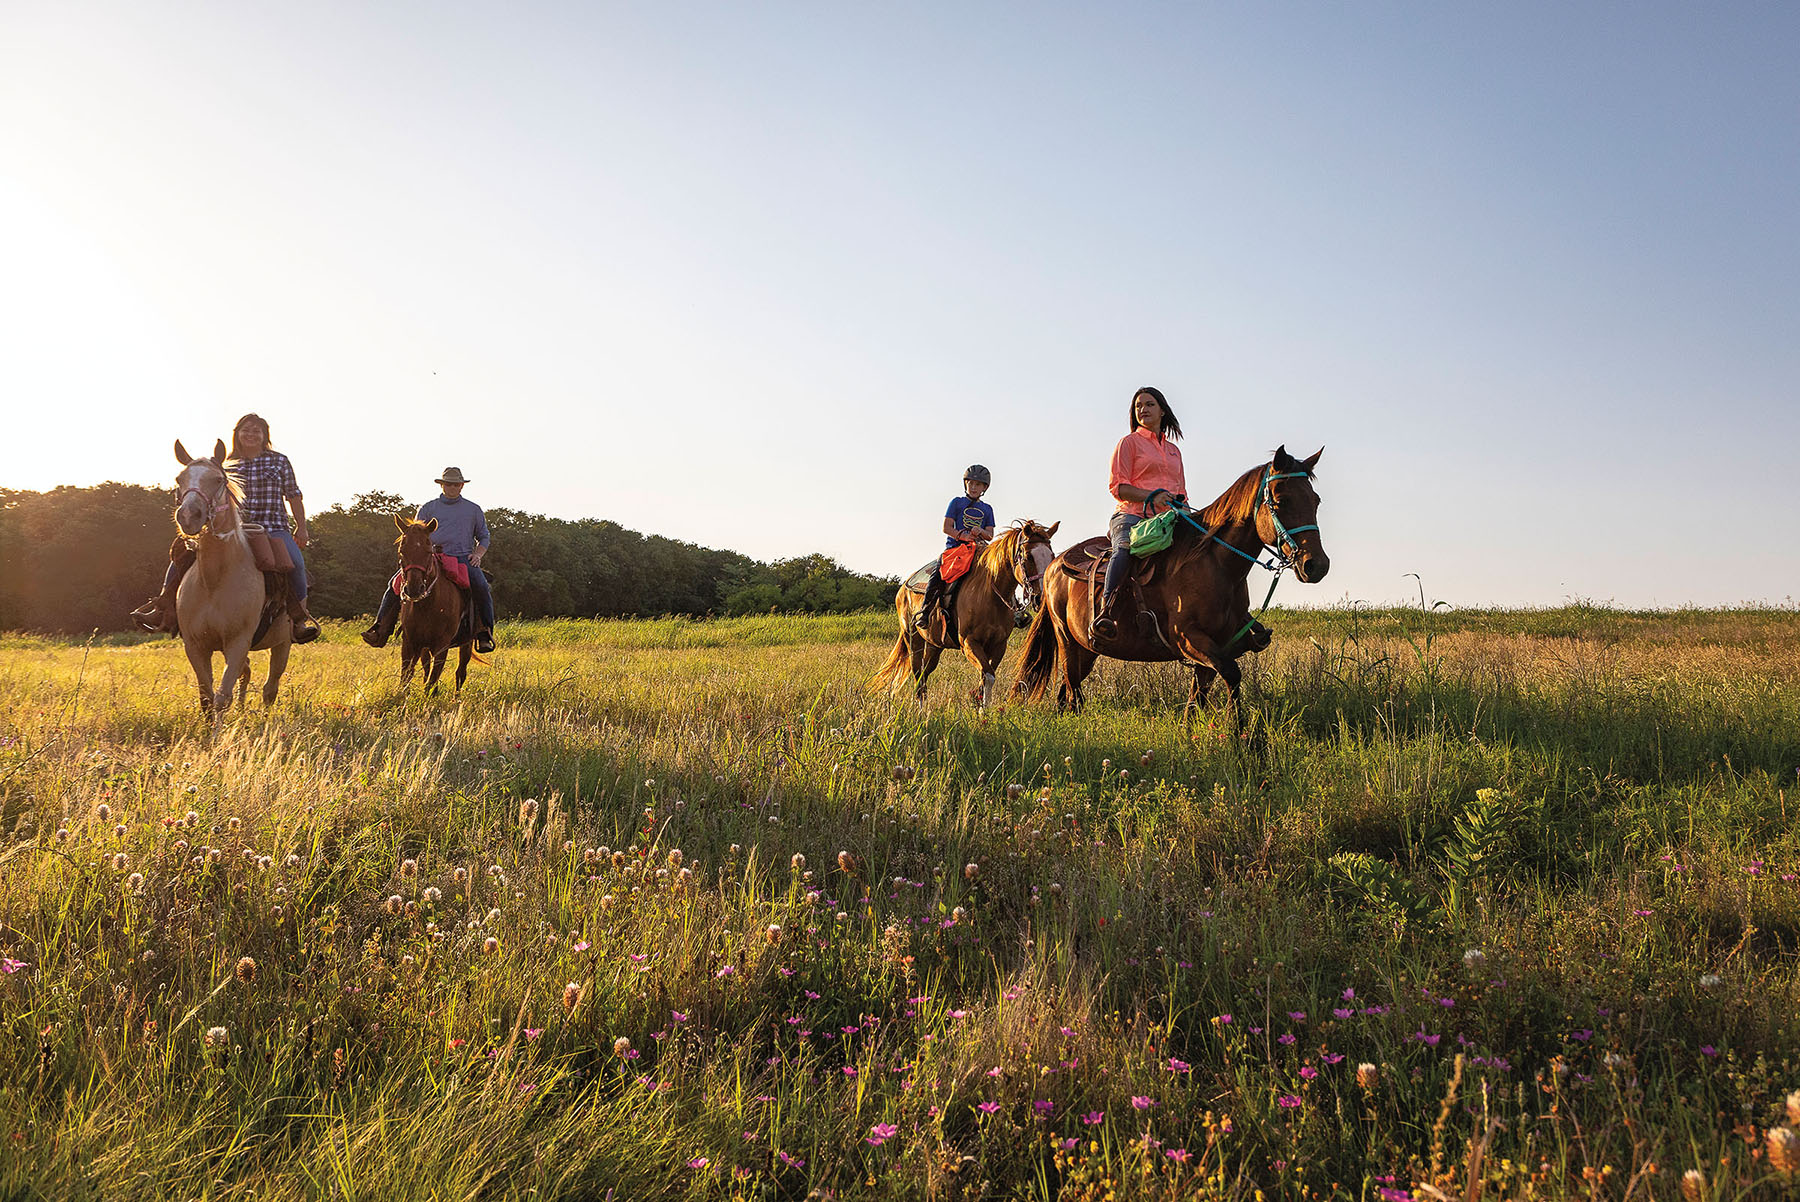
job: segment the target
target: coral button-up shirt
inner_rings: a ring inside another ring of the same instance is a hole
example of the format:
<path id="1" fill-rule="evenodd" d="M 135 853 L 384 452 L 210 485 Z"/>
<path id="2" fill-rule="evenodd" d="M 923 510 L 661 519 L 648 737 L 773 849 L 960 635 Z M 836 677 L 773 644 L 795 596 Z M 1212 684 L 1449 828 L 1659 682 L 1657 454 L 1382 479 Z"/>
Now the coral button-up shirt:
<path id="1" fill-rule="evenodd" d="M 1109 491 L 1118 499 L 1120 485 L 1131 485 L 1144 490 L 1164 489 L 1172 493 L 1186 494 L 1184 471 L 1180 451 L 1174 443 L 1141 426 L 1118 442 L 1111 461 Z M 1142 512 L 1142 502 L 1119 498 L 1116 512 Z"/>

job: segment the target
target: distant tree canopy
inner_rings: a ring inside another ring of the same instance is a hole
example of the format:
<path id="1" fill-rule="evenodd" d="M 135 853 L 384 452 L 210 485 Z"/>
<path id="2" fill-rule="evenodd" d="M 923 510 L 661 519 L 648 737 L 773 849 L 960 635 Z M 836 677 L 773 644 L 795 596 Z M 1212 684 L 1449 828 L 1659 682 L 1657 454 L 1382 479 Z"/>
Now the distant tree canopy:
<path id="1" fill-rule="evenodd" d="M 494 593 L 498 612 L 513 617 L 740 614 L 769 611 L 842 612 L 891 604 L 897 581 L 860 575 L 819 554 L 765 564 L 740 554 L 632 532 L 610 521 L 557 519 L 507 509 L 486 510 L 495 545 L 484 564 L 496 578 Z M 127 628 L 126 613 L 159 587 L 173 535 L 174 490 L 109 483 L 89 488 L 62 487 L 44 493 L 0 489 L 0 628 L 76 633 Z M 308 517 L 312 542 L 306 553 L 311 584 L 310 608 L 316 616 L 342 618 L 373 612 L 395 564 L 393 516 L 412 514 L 414 506 L 396 494 L 372 492 Z"/>

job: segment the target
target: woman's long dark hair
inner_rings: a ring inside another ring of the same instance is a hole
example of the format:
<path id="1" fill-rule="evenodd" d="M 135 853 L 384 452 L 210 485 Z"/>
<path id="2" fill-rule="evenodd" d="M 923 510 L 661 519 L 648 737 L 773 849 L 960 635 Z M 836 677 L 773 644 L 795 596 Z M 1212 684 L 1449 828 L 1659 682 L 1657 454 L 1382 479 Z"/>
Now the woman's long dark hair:
<path id="1" fill-rule="evenodd" d="M 273 450 L 269 424 L 266 419 L 254 413 L 247 413 L 234 423 L 230 450 L 228 458 L 242 459 L 238 442 L 238 429 L 248 423 L 253 423 L 260 426 L 263 434 L 265 450 Z"/>
<path id="2" fill-rule="evenodd" d="M 1138 426 L 1135 411 L 1135 403 L 1139 396 L 1149 395 L 1161 406 L 1163 417 L 1159 433 L 1166 439 L 1181 439 L 1183 435 L 1179 422 L 1159 389 L 1147 386 L 1139 389 L 1133 394 L 1128 410 L 1128 429 L 1134 433 Z"/>

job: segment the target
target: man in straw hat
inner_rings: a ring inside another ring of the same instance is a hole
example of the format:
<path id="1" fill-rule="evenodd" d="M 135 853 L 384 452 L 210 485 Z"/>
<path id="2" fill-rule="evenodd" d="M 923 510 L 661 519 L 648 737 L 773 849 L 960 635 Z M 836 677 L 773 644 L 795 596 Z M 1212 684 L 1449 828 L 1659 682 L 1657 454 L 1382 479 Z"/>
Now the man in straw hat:
<path id="1" fill-rule="evenodd" d="M 476 612 L 475 651 L 486 653 L 496 649 L 493 637 L 494 611 L 489 585 L 479 566 L 488 548 L 490 536 L 481 507 L 461 496 L 467 479 L 458 467 L 451 466 L 435 481 L 442 489 L 441 495 L 422 505 L 415 516 L 417 521 L 437 520 L 432 540 L 444 552 L 467 566 Z M 374 647 L 383 647 L 391 636 L 402 602 L 389 583 L 373 625 L 361 634 L 364 641 Z"/>

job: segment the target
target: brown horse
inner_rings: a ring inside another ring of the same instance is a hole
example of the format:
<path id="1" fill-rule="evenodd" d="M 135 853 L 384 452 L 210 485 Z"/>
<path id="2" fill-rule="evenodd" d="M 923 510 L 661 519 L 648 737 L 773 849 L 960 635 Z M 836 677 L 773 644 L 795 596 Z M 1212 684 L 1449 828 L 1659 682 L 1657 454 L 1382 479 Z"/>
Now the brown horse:
<path id="1" fill-rule="evenodd" d="M 983 548 L 960 582 L 954 604 L 959 645 L 972 664 L 982 673 L 982 684 L 970 693 L 977 705 L 985 707 L 991 699 L 995 675 L 1021 611 L 1014 590 L 1023 590 L 1025 611 L 1039 605 L 1044 571 L 1054 556 L 1050 542 L 1061 523 L 1046 527 L 1024 518 Z M 914 680 L 917 700 L 925 700 L 928 678 L 949 645 L 947 622 L 940 613 L 923 632 L 913 625 L 924 591 L 902 586 L 894 600 L 901 627 L 893 653 L 868 684 L 871 691 L 886 687 L 898 688 L 903 678 Z"/>
<path id="2" fill-rule="evenodd" d="M 234 684 L 241 700 L 249 690 L 248 655 L 253 649 L 270 651 L 269 674 L 261 692 L 266 707 L 274 703 L 290 652 L 292 625 L 286 610 L 285 577 L 281 578 L 278 596 L 270 597 L 239 517 L 240 485 L 222 466 L 227 452 L 223 441 L 217 441 L 211 458 L 193 458 L 178 439 L 174 445 L 175 459 L 184 466 L 176 479 L 179 496 L 174 518 L 179 530 L 196 545 L 196 565 L 183 576 L 176 594 L 176 613 L 181 637 L 199 689 L 202 711 L 212 713 L 215 729 L 231 703 Z M 213 655 L 223 654 L 226 668 L 216 693 L 213 689 Z"/>
<path id="3" fill-rule="evenodd" d="M 448 579 L 430 535 L 437 529 L 435 518 L 422 523 L 395 514 L 394 521 L 401 533 L 396 540 L 400 567 L 402 604 L 398 623 L 401 636 L 401 688 L 409 686 L 415 667 L 422 657 L 426 662 L 425 689 L 433 691 L 445 666 L 450 646 L 459 648 L 459 659 L 454 679 L 457 692 L 462 688 L 473 653 L 473 631 L 462 628 L 467 601 L 466 591 Z"/>
<path id="4" fill-rule="evenodd" d="M 1264 547 L 1271 547 L 1302 583 L 1317 583 L 1330 567 L 1315 520 L 1319 502 L 1311 477 L 1323 450 L 1301 461 L 1279 448 L 1270 463 L 1247 470 L 1219 498 L 1187 520 L 1177 520 L 1173 545 L 1140 561 L 1119 600 L 1118 632 L 1109 640 L 1095 640 L 1091 620 L 1104 573 L 1105 538 L 1092 539 L 1064 553 L 1045 576 L 1044 602 L 1031 627 L 1013 697 L 1041 699 L 1058 666 L 1063 678 L 1057 694 L 1058 706 L 1079 709 L 1083 702 L 1081 686 L 1100 656 L 1139 662 L 1181 661 L 1193 670 L 1193 683 L 1184 713 L 1191 718 L 1217 676 L 1225 682 L 1236 723 L 1242 725 L 1237 657 L 1250 649 L 1248 570 Z"/>

